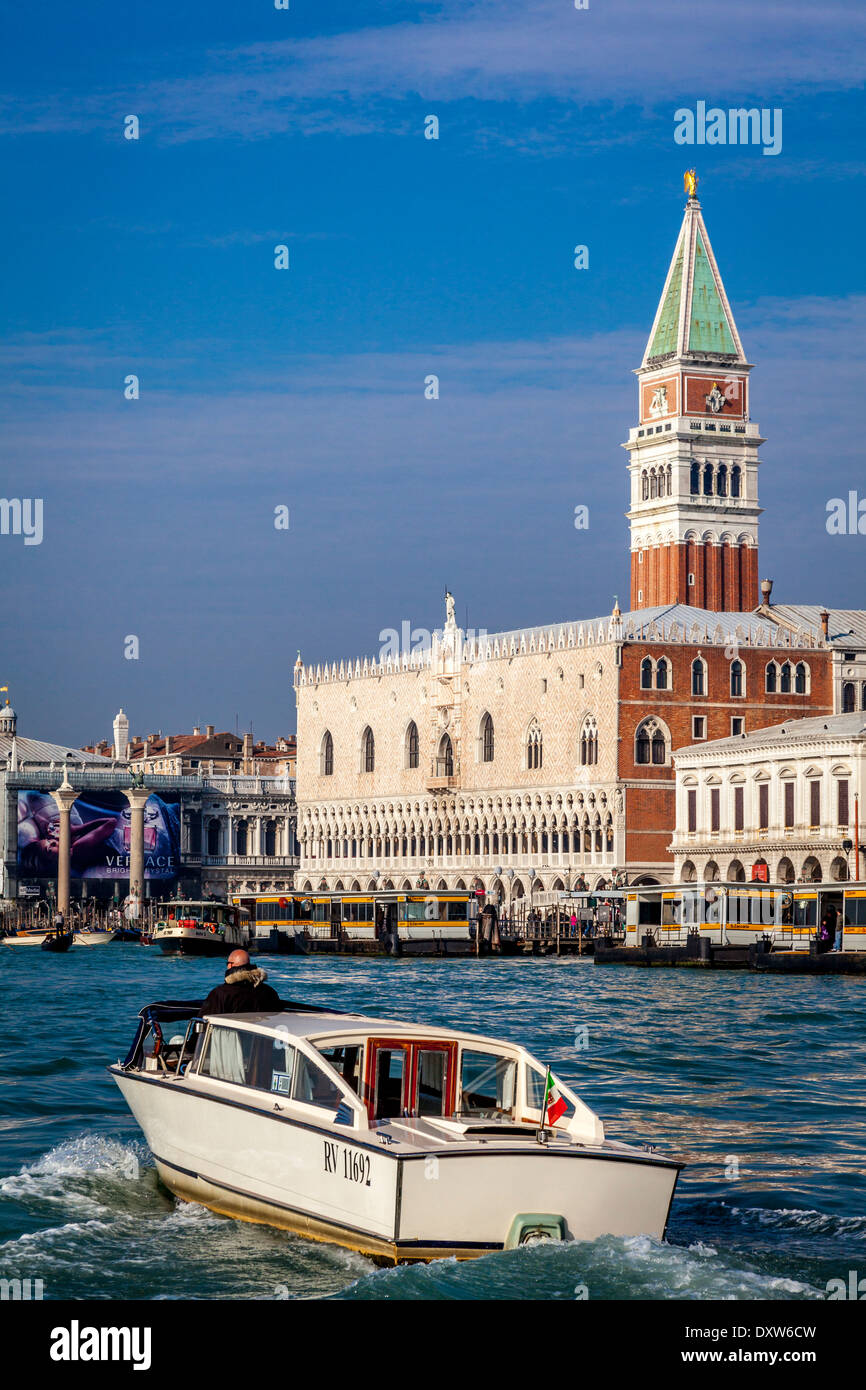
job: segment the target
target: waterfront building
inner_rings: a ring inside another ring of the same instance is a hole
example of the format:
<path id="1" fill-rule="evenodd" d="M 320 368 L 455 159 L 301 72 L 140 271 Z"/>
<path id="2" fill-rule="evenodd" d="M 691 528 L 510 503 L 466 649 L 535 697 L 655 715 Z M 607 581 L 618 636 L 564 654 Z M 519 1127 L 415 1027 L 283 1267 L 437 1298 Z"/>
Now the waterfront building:
<path id="1" fill-rule="evenodd" d="M 114 720 L 112 743 L 104 740 L 87 750 L 134 765 L 136 771 L 168 775 L 229 774 L 294 778 L 296 774 L 296 741 L 294 735 L 278 739 L 273 746 L 261 741 L 254 742 L 252 732 L 239 736 L 226 731 L 216 731 L 214 726 L 194 727 L 191 733 L 164 735 L 160 732 L 130 739 L 128 718 L 121 708 Z"/>
<path id="2" fill-rule="evenodd" d="M 599 617 L 494 634 L 468 634 L 457 627 L 449 594 L 444 626 L 424 650 L 310 664 L 297 659 L 294 678 L 298 719 L 298 827 L 301 889 L 418 886 L 483 889 L 506 903 L 534 893 L 608 881 L 615 870 L 625 870 L 632 881 L 665 882 L 675 869 L 670 847 L 676 819 L 674 751 L 694 743 L 747 734 L 768 724 L 837 712 L 849 687 L 866 690 L 866 614 L 771 605 L 768 581 L 758 595 L 758 427 L 751 417 L 750 372 L 692 181 L 683 221 L 638 374 L 638 421 L 629 434 L 631 607 Z"/>
<path id="3" fill-rule="evenodd" d="M 775 882 L 843 881 L 858 876 L 857 845 L 860 816 L 866 806 L 866 713 L 858 711 L 825 718 L 791 719 L 740 737 L 715 740 L 676 751 L 676 825 L 671 847 L 677 881 L 742 881 L 757 878 Z M 866 863 L 860 855 L 859 873 L 866 872 Z"/>
<path id="4" fill-rule="evenodd" d="M 123 898 L 137 879 L 139 897 L 165 897 L 180 891 L 187 895 L 278 892 L 292 888 L 297 861 L 295 780 L 287 775 L 211 771 L 211 760 L 194 770 L 153 770 L 159 759 L 131 768 L 122 739 L 125 719 L 121 711 L 115 724 L 118 757 L 18 736 L 16 714 L 9 704 L 0 713 L 0 895 L 8 900 L 26 898 Z M 70 867 L 67 883 L 60 882 L 64 860 Z M 69 838 L 65 857 L 59 848 L 64 834 Z"/>

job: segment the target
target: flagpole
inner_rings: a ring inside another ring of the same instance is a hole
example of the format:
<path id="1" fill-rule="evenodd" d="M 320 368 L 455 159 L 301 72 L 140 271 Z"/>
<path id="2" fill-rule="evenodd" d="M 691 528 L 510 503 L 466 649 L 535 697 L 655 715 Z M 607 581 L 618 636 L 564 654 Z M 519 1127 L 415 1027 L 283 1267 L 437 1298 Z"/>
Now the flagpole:
<path id="1" fill-rule="evenodd" d="M 546 1075 L 541 1114 L 541 1127 L 544 1131 L 547 1111 L 547 1100 L 549 1092 L 551 1073 L 551 1069 L 548 1064 Z"/>

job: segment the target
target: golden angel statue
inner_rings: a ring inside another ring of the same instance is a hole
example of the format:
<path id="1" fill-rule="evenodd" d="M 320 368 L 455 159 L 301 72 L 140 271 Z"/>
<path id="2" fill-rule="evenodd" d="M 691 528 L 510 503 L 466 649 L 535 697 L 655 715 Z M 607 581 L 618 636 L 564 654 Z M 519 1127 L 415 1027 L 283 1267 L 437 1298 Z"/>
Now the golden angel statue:
<path id="1" fill-rule="evenodd" d="M 684 188 L 690 198 L 696 197 L 697 189 L 698 177 L 694 169 L 689 169 L 684 174 Z"/>

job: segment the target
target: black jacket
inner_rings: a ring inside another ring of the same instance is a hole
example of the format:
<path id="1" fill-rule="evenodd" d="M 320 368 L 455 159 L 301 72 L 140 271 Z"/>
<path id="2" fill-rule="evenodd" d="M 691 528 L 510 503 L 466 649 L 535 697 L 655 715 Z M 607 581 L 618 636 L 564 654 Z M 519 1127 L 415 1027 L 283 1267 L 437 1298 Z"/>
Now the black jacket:
<path id="1" fill-rule="evenodd" d="M 281 1010 L 281 1001 L 275 990 L 265 983 L 267 976 L 264 970 L 249 965 L 227 971 L 225 982 L 212 990 L 204 1001 L 201 1011 L 202 1015 L 250 1012 L 276 1012 Z"/>

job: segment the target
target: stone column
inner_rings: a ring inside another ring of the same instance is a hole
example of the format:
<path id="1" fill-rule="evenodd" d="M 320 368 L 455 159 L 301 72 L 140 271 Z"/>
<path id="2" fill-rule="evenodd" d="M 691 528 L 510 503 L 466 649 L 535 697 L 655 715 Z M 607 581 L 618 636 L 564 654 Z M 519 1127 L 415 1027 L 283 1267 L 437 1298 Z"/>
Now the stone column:
<path id="1" fill-rule="evenodd" d="M 68 919 L 70 899 L 70 868 L 71 846 L 70 818 L 71 808 L 79 793 L 68 783 L 68 773 L 65 772 L 61 786 L 51 794 L 59 809 L 60 814 L 57 881 L 57 909 L 64 914 L 64 922 Z"/>
<path id="2" fill-rule="evenodd" d="M 147 788 L 123 789 L 131 808 L 130 860 L 129 873 L 129 895 L 136 898 L 140 904 L 144 902 L 144 808 L 151 793 Z"/>

